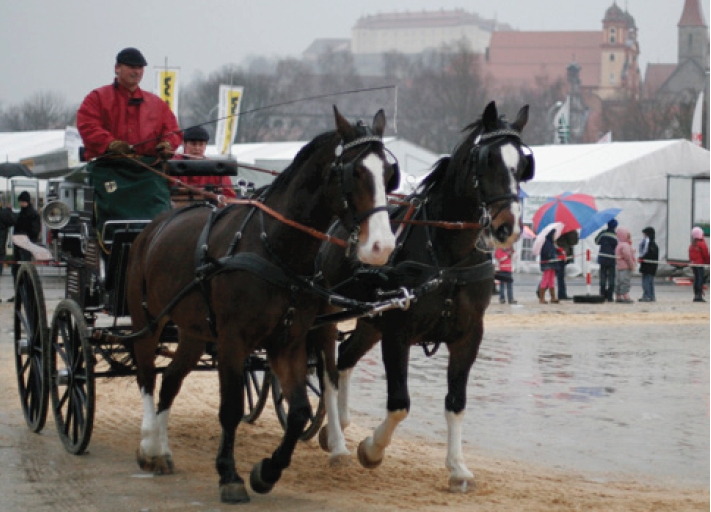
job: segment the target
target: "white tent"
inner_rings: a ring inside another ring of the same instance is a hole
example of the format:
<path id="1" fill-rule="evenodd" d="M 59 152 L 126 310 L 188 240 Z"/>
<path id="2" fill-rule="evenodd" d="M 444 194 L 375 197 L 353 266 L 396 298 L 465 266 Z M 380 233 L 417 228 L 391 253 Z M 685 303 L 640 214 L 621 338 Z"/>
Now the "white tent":
<path id="1" fill-rule="evenodd" d="M 523 188 L 528 195 L 524 208 L 524 222 L 529 224 L 537 209 L 551 197 L 564 192 L 579 192 L 594 196 L 599 210 L 615 207 L 623 209 L 617 218 L 620 225 L 630 229 L 635 250 L 642 236 L 641 230 L 648 226 L 655 227 L 661 260 L 666 258 L 668 188 L 667 179 L 669 175 L 688 176 L 709 175 L 709 151 L 692 144 L 686 140 L 665 140 L 644 142 L 619 142 L 604 144 L 532 146 L 536 164 L 536 176 L 531 182 L 524 184 Z M 597 251 L 593 235 L 581 245 L 592 250 L 594 262 Z M 521 270 L 537 270 L 538 264 L 521 261 Z M 582 254 L 579 246 L 577 251 L 580 256 L 575 262 L 579 271 L 582 267 Z M 705 197 L 706 222 L 708 220 L 708 193 Z"/>

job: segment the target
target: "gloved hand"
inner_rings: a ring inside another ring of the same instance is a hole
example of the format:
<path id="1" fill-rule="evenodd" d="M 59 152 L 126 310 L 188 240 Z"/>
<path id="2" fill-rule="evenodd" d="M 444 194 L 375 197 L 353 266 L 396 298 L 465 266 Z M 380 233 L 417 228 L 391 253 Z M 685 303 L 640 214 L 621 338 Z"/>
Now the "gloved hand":
<path id="1" fill-rule="evenodd" d="M 119 140 L 113 140 L 109 145 L 106 151 L 110 153 L 123 154 L 128 154 L 132 153 L 132 149 L 129 143 Z"/>
<path id="2" fill-rule="evenodd" d="M 156 145 L 156 150 L 159 155 L 164 158 L 171 158 L 174 153 L 172 146 L 169 141 L 162 141 Z"/>

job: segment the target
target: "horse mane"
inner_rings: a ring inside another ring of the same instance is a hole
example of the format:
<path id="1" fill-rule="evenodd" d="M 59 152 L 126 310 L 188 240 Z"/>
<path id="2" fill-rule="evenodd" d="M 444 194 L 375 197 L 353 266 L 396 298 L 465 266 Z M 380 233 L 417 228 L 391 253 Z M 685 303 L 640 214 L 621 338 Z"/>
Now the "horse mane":
<path id="1" fill-rule="evenodd" d="M 299 150 L 293 161 L 289 164 L 285 170 L 280 173 L 268 187 L 269 193 L 279 190 L 285 187 L 296 173 L 311 156 L 332 140 L 336 132 L 333 130 L 321 134 L 316 137 Z"/>

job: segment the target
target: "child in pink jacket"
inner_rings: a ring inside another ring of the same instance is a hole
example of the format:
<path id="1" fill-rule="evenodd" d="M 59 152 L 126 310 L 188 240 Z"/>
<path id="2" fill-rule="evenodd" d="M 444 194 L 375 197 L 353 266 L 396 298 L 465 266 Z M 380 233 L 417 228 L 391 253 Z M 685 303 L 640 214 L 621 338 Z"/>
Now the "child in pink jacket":
<path id="1" fill-rule="evenodd" d="M 632 246 L 631 236 L 629 230 L 623 227 L 617 227 L 617 233 L 618 244 L 615 250 L 616 264 L 616 282 L 615 284 L 616 302 L 621 303 L 632 303 L 629 294 L 630 290 L 631 272 L 636 269 L 635 252 Z"/>

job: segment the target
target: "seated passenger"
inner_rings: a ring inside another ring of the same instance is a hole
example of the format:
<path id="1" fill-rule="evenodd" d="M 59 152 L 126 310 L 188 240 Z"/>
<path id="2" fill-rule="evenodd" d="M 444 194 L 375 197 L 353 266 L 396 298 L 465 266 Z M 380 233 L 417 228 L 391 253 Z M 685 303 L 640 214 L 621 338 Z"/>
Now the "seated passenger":
<path id="1" fill-rule="evenodd" d="M 139 88 L 147 62 L 140 51 L 134 48 L 125 48 L 117 54 L 115 66 L 115 79 L 113 84 L 101 87 L 90 92 L 83 101 L 77 113 L 77 126 L 85 147 L 85 158 L 91 162 L 87 166 L 94 188 L 94 206 L 97 229 L 100 237 L 106 220 L 124 220 L 151 219 L 163 211 L 170 209 L 170 195 L 167 180 L 136 163 L 140 162 L 158 169 L 162 158 L 169 158 L 183 141 L 176 118 L 166 103 L 160 97 Z"/>
<path id="2" fill-rule="evenodd" d="M 184 153 L 175 155 L 175 159 L 196 160 L 202 160 L 206 158 L 205 154 L 209 138 L 209 133 L 203 127 L 197 126 L 186 128 L 183 133 L 184 147 Z M 203 189 L 207 188 L 211 191 L 226 197 L 237 198 L 236 194 L 229 176 L 184 176 L 179 179 L 187 185 Z"/>

